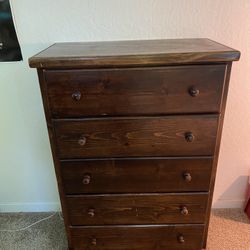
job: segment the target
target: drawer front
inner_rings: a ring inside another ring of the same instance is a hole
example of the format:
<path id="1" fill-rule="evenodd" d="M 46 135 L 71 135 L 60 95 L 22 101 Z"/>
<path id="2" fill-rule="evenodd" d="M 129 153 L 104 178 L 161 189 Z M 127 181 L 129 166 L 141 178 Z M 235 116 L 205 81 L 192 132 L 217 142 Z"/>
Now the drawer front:
<path id="1" fill-rule="evenodd" d="M 218 116 L 214 115 L 206 115 L 204 116 L 177 116 L 142 118 L 126 118 L 75 120 L 55 120 L 54 123 L 59 156 L 61 158 L 79 158 L 102 157 L 142 156 L 173 156 L 204 155 L 213 155 L 214 151 L 218 120 Z"/>
<path id="2" fill-rule="evenodd" d="M 45 71 L 45 76 L 47 84 L 49 104 L 54 117 L 73 117 L 94 116 L 107 115 L 111 116 L 120 115 L 170 114 L 185 113 L 219 112 L 223 87 L 226 65 L 201 65 L 199 66 L 187 66 L 152 68 L 116 69 L 94 70 L 49 70 Z"/>
<path id="3" fill-rule="evenodd" d="M 65 161 L 61 162 L 62 181 L 64 188 L 66 194 L 103 193 L 136 193 L 169 192 L 196 191 L 208 191 L 209 187 L 212 164 L 213 157 L 203 157 L 199 158 L 168 158 L 120 159 Z"/>
<path id="4" fill-rule="evenodd" d="M 159 224 L 192 223 L 204 223 L 208 195 L 205 193 L 190 193 L 186 194 L 180 193 L 182 194 L 123 194 L 117 195 L 113 194 L 95 195 L 68 196 L 66 200 L 71 225 L 94 225 L 137 224 Z"/>
<path id="5" fill-rule="evenodd" d="M 71 232 L 74 249 L 78 250 L 87 249 L 114 250 L 151 250 L 155 249 L 160 250 L 198 250 L 202 249 L 202 241 L 204 226 L 202 225 L 172 225 L 174 226 L 166 225 L 160 226 L 121 226 L 99 227 L 72 227 Z"/>

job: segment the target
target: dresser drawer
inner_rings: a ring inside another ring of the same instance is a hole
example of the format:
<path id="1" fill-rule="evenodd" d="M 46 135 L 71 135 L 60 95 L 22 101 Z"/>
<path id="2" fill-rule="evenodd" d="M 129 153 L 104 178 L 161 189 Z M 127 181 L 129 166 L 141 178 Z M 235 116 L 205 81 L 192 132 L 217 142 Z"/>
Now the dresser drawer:
<path id="1" fill-rule="evenodd" d="M 193 191 L 208 191 L 209 187 L 213 157 L 194 157 L 192 158 L 156 158 L 112 159 L 90 160 L 64 161 L 60 162 L 62 177 L 62 182 L 66 194 L 103 193 L 141 193 L 145 192 L 149 193 L 156 192 L 170 192 Z"/>
<path id="2" fill-rule="evenodd" d="M 53 117 L 73 117 L 94 116 L 107 115 L 111 116 L 120 115 L 170 114 L 177 113 L 219 112 L 223 87 L 226 65 L 201 65 L 199 66 L 187 66 L 152 68 L 116 69 L 82 70 L 45 70 L 45 76 L 47 87 L 49 103 Z"/>
<path id="3" fill-rule="evenodd" d="M 117 118 L 74 120 L 55 120 L 54 124 L 58 149 L 59 158 L 79 158 L 102 157 L 142 156 L 169 156 L 202 155 L 213 155 L 214 151 L 218 120 L 218 115 L 204 115 L 202 116 L 177 116 L 137 118 Z"/>
<path id="4" fill-rule="evenodd" d="M 102 227 L 104 226 L 96 227 L 73 227 L 71 230 L 72 239 L 75 250 L 89 249 L 110 250 L 151 250 L 155 249 L 160 250 L 200 250 L 202 247 L 202 241 L 204 226 L 202 225 L 192 225 L 194 226 L 186 225 L 161 225 L 163 226 L 156 225 L 154 226 L 110 226 Z"/>
<path id="5" fill-rule="evenodd" d="M 206 193 L 181 193 L 179 194 L 164 193 L 160 194 L 115 194 L 93 195 L 67 196 L 66 201 L 71 225 L 100 225 L 131 224 L 164 224 L 187 223 L 204 223 L 208 194 Z"/>

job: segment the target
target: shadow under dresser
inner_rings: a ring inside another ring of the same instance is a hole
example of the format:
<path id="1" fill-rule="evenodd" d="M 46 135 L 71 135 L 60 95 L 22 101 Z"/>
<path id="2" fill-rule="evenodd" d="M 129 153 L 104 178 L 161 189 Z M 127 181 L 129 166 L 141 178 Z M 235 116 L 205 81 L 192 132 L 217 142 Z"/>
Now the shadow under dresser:
<path id="1" fill-rule="evenodd" d="M 161 40 L 67 43 L 57 43 L 28 60 L 31 67 L 37 68 L 52 151 L 68 241 L 69 249 L 132 250 L 183 250 L 198 250 L 206 247 L 207 233 L 214 186 L 221 135 L 232 62 L 239 59 L 240 55 L 238 51 L 207 39 L 170 39 Z"/>

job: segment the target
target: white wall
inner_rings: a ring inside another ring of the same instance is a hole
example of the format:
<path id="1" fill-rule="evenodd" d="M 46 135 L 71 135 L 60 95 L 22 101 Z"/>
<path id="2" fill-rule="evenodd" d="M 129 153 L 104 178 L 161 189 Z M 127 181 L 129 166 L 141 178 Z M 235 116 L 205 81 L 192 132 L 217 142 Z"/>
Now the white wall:
<path id="1" fill-rule="evenodd" d="M 248 169 L 250 169 L 250 57 L 250 0 L 244 0 L 110 0 L 53 0 L 36 1 L 32 0 L 11 0 L 18 34 L 24 58 L 24 62 L 0 63 L 0 211 L 42 211 L 58 209 L 58 198 L 55 178 L 38 83 L 35 69 L 29 69 L 27 62 L 28 58 L 48 45 L 57 41 L 81 41 L 170 38 L 207 37 L 238 49 L 242 52 L 241 60 L 233 65 L 232 75 L 225 120 L 220 158 L 214 198 L 214 205 L 218 207 L 225 206 L 229 207 L 242 205 L 247 182 Z"/>

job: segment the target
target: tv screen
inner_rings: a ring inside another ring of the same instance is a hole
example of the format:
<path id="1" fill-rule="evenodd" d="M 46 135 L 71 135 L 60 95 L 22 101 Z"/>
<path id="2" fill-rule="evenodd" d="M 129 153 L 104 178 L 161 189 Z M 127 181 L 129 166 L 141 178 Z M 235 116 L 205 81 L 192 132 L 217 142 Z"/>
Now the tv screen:
<path id="1" fill-rule="evenodd" d="M 20 46 L 17 37 L 15 29 L 11 11 L 9 0 L 0 0 L 0 62 L 9 61 L 18 61 L 22 60 L 22 56 Z"/>

